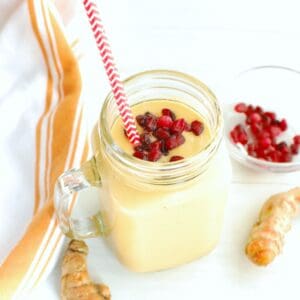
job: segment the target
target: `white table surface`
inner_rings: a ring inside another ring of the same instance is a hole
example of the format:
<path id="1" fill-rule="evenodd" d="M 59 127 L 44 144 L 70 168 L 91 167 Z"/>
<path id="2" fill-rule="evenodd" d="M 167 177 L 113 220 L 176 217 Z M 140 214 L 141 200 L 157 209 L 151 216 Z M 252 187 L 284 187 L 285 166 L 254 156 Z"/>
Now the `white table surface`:
<path id="1" fill-rule="evenodd" d="M 121 74 L 125 77 L 133 73 L 148 69 L 161 68 L 174 69 L 189 73 L 204 81 L 217 95 L 222 105 L 234 101 L 230 96 L 235 76 L 241 71 L 257 65 L 280 65 L 300 69 L 300 22 L 298 1 L 269 1 L 264 0 L 240 1 L 159 0 L 146 1 L 136 0 L 119 1 L 115 0 L 99 0 L 102 15 Z M 226 210 L 224 227 L 219 245 L 211 254 L 192 263 L 170 270 L 146 274 L 136 274 L 124 269 L 100 239 L 87 240 L 90 250 L 88 259 L 89 269 L 93 279 L 103 281 L 110 286 L 114 300 L 177 300 L 220 299 L 224 297 L 234 299 L 299 299 L 300 249 L 300 222 L 296 220 L 287 237 L 283 253 L 268 268 L 260 268 L 251 264 L 244 255 L 244 246 L 250 229 L 264 200 L 271 194 L 284 190 L 300 182 L 299 174 L 292 174 L 287 176 L 259 174 L 233 163 L 233 176 L 229 201 Z M 101 64 L 95 64 L 96 54 L 94 47 L 86 46 L 84 52 L 89 54 L 80 59 L 84 75 L 95 81 L 95 88 L 88 92 L 87 103 L 88 125 L 90 129 L 96 119 L 103 99 L 109 89 Z M 35 289 L 28 299 L 59 299 L 60 262 L 45 282 Z M 295 108 L 300 105 L 295 102 Z"/>

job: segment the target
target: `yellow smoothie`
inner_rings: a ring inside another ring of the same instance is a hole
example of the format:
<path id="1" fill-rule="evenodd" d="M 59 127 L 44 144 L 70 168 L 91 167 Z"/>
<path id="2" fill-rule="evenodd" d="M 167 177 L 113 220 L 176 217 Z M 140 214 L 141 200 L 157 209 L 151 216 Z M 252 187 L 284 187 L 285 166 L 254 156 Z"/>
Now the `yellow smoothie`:
<path id="1" fill-rule="evenodd" d="M 209 163 L 208 167 L 200 175 L 193 179 L 168 185 L 161 185 L 153 183 L 141 182 L 138 175 L 123 169 L 117 168 L 107 155 L 107 151 L 100 139 L 97 129 L 95 129 L 93 135 L 93 146 L 98 168 L 102 178 L 101 211 L 103 218 L 107 240 L 116 253 L 122 263 L 132 270 L 140 272 L 154 271 L 172 267 L 194 260 L 210 252 L 216 245 L 219 239 L 223 220 L 224 206 L 227 198 L 230 176 L 230 165 L 223 145 L 221 145 Z M 134 115 L 143 114 L 148 111 L 160 115 L 162 108 L 170 108 L 178 118 L 183 118 L 187 121 L 200 120 L 206 125 L 202 135 L 196 136 L 189 132 L 183 132 L 187 142 L 170 152 L 169 156 L 180 155 L 187 158 L 200 152 L 207 146 L 211 139 L 211 131 L 204 118 L 189 106 L 175 101 L 155 100 L 137 104 L 132 108 Z M 117 119 L 111 129 L 111 134 L 115 143 L 125 152 L 132 154 L 132 147 L 124 135 L 121 119 Z M 160 162 L 168 161 L 169 157 L 163 156 Z"/>

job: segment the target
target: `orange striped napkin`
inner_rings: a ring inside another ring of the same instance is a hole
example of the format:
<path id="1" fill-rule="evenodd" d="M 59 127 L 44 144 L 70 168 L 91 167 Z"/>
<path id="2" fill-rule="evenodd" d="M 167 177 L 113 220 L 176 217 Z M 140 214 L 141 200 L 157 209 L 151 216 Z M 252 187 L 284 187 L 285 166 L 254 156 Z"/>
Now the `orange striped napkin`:
<path id="1" fill-rule="evenodd" d="M 51 0 L 8 0 L 0 13 L 4 16 L 0 24 L 0 87 L 0 196 L 0 299 L 19 299 L 47 276 L 56 262 L 64 238 L 57 224 L 53 207 L 53 190 L 56 179 L 63 171 L 78 165 L 87 158 L 88 148 L 82 124 L 81 79 L 78 64 L 72 50 L 76 42 L 64 32 L 64 22 L 72 19 L 72 0 L 57 1 L 61 6 L 59 13 Z"/>

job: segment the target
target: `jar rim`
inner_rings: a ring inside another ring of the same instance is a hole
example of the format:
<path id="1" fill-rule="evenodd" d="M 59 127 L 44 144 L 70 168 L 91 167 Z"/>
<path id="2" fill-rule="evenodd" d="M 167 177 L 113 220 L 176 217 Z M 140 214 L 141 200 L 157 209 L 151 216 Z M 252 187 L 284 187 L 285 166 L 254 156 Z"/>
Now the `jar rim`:
<path id="1" fill-rule="evenodd" d="M 106 121 L 109 105 L 113 101 L 115 101 L 112 91 L 110 91 L 105 100 L 100 114 L 100 118 L 98 124 L 98 132 L 103 140 L 106 150 L 113 158 L 121 163 L 132 166 L 138 171 L 143 171 L 147 170 L 151 172 L 159 171 L 165 175 L 178 169 L 187 167 L 189 165 L 195 165 L 195 163 L 207 156 L 211 159 L 212 154 L 216 151 L 219 146 L 222 137 L 223 127 L 223 119 L 221 109 L 215 94 L 200 80 L 190 75 L 178 71 L 159 69 L 151 70 L 144 71 L 134 74 L 123 81 L 125 88 L 128 85 L 133 83 L 141 78 L 153 78 L 153 76 L 169 79 L 175 78 L 185 83 L 187 83 L 202 92 L 204 92 L 211 102 L 217 114 L 215 126 L 211 139 L 207 145 L 198 153 L 190 157 L 185 158 L 185 159 L 173 162 L 156 162 L 154 163 L 136 158 L 122 150 L 113 140 L 110 129 Z M 100 129 L 100 124 L 102 125 Z"/>

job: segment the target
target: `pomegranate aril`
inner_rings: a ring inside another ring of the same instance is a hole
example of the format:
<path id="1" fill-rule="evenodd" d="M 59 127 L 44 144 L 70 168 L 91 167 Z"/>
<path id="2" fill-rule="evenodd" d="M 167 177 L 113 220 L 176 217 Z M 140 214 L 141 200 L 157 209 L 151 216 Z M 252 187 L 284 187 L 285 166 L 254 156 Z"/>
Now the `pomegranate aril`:
<path id="1" fill-rule="evenodd" d="M 294 144 L 300 145 L 300 135 L 297 135 L 293 137 L 293 140 Z"/>
<path id="2" fill-rule="evenodd" d="M 168 148 L 167 150 L 165 140 L 161 140 L 161 148 L 160 148 L 163 155 L 168 155 L 169 153 Z"/>
<path id="3" fill-rule="evenodd" d="M 157 137 L 159 139 L 166 139 L 170 137 L 170 133 L 167 128 L 158 128 L 154 133 L 155 137 Z"/>
<path id="4" fill-rule="evenodd" d="M 159 117 L 157 121 L 157 127 L 160 128 L 164 127 L 165 128 L 170 128 L 172 126 L 173 122 L 171 117 L 166 115 L 162 115 L 164 116 Z"/>
<path id="5" fill-rule="evenodd" d="M 291 162 L 292 160 L 292 156 L 290 152 L 285 152 L 287 153 L 282 153 L 279 160 L 281 162 Z"/>
<path id="6" fill-rule="evenodd" d="M 140 136 L 140 140 L 142 144 L 146 144 L 146 145 L 150 144 L 152 140 L 151 138 L 151 134 L 146 132 L 147 133 L 142 133 Z"/>
<path id="7" fill-rule="evenodd" d="M 238 137 L 239 133 L 237 131 L 233 130 L 230 132 L 230 135 L 232 140 L 235 144 L 238 143 Z"/>
<path id="8" fill-rule="evenodd" d="M 172 156 L 169 161 L 172 162 L 184 159 L 184 157 L 180 156 L 176 155 L 178 156 Z"/>
<path id="9" fill-rule="evenodd" d="M 144 124 L 144 128 L 151 132 L 155 130 L 157 126 L 157 118 L 153 115 L 149 113 L 146 113 L 146 118 Z"/>
<path id="10" fill-rule="evenodd" d="M 248 108 L 246 104 L 242 102 L 241 102 L 237 104 L 236 104 L 234 108 L 235 111 L 239 113 L 244 113 L 246 112 Z"/>
<path id="11" fill-rule="evenodd" d="M 192 122 L 191 125 L 191 131 L 197 136 L 201 135 L 202 131 L 203 133 L 204 128 L 203 123 L 197 120 L 196 120 Z"/>
<path id="12" fill-rule="evenodd" d="M 259 146 L 263 149 L 265 149 L 269 147 L 272 143 L 272 140 L 270 138 L 266 137 L 267 138 L 263 138 L 258 141 Z"/>
<path id="13" fill-rule="evenodd" d="M 271 120 L 270 125 L 280 127 L 280 120 L 279 122 L 276 118 L 275 120 Z"/>
<path id="14" fill-rule="evenodd" d="M 287 130 L 288 126 L 287 121 L 284 119 L 282 119 L 279 124 L 280 129 L 283 131 Z"/>
<path id="15" fill-rule="evenodd" d="M 254 110 L 256 113 L 262 114 L 263 112 L 263 111 L 262 107 L 258 106 L 256 106 Z"/>
<path id="16" fill-rule="evenodd" d="M 279 127 L 273 125 L 272 127 L 271 125 L 268 129 L 269 132 L 271 137 L 276 137 L 280 135 L 282 131 L 281 130 Z"/>
<path id="17" fill-rule="evenodd" d="M 167 150 L 171 150 L 177 147 L 176 136 L 174 135 L 169 138 L 165 140 L 165 146 Z"/>
<path id="18" fill-rule="evenodd" d="M 262 130 L 261 126 L 259 125 L 261 124 L 253 123 L 255 124 L 251 124 L 250 127 L 251 132 L 256 136 L 260 134 Z"/>
<path id="19" fill-rule="evenodd" d="M 252 105 L 248 105 L 247 108 L 246 114 L 247 116 L 253 113 L 254 111 L 254 107 Z"/>
<path id="20" fill-rule="evenodd" d="M 248 137 L 245 131 L 238 133 L 238 142 L 242 144 L 242 145 L 246 145 L 248 141 Z"/>
<path id="21" fill-rule="evenodd" d="M 239 141 L 239 136 L 240 132 L 242 132 L 244 130 L 242 126 L 239 124 L 237 125 L 231 130 L 230 135 L 234 143 L 238 143 Z"/>
<path id="22" fill-rule="evenodd" d="M 259 123 L 262 119 L 261 115 L 259 113 L 255 112 L 253 113 L 251 113 L 248 117 L 250 125 L 251 124 L 255 123 Z"/>
<path id="23" fill-rule="evenodd" d="M 259 139 L 267 138 L 271 137 L 270 133 L 266 130 L 262 130 L 256 137 L 256 139 L 260 140 Z"/>
<path id="24" fill-rule="evenodd" d="M 156 161 L 160 159 L 162 155 L 162 152 L 161 151 L 156 149 L 153 149 L 149 151 L 148 156 L 148 160 L 154 162 L 152 161 Z"/>
<path id="25" fill-rule="evenodd" d="M 270 153 L 269 156 L 270 157 L 272 162 L 278 162 L 280 161 L 281 153 L 278 151 L 274 151 Z"/>
<path id="26" fill-rule="evenodd" d="M 268 116 L 264 114 L 262 115 L 261 116 L 262 122 L 264 127 L 266 128 L 271 125 L 272 121 L 272 119 Z"/>
<path id="27" fill-rule="evenodd" d="M 185 138 L 181 135 L 172 135 L 171 137 L 166 140 L 165 141 L 165 146 L 167 150 L 171 150 L 179 146 L 185 142 Z"/>
<path id="28" fill-rule="evenodd" d="M 165 108 L 163 109 L 162 110 L 162 115 L 168 116 L 171 117 L 171 118 L 173 122 L 176 118 L 176 117 L 175 113 L 170 110 L 171 109 Z"/>
<path id="29" fill-rule="evenodd" d="M 268 111 L 263 114 L 268 117 L 272 120 L 276 120 L 276 114 L 274 112 L 270 112 Z"/>
<path id="30" fill-rule="evenodd" d="M 147 160 L 147 153 L 146 153 L 142 151 L 135 151 L 133 154 L 134 157 L 144 160 Z"/>
<path id="31" fill-rule="evenodd" d="M 297 155 L 299 153 L 299 149 L 300 145 L 298 144 L 291 144 L 290 146 L 290 150 L 292 154 Z"/>
<path id="32" fill-rule="evenodd" d="M 259 147 L 256 151 L 257 157 L 263 159 L 266 157 L 266 154 L 264 149 L 260 148 Z"/>
<path id="33" fill-rule="evenodd" d="M 184 131 L 185 127 L 185 121 L 182 117 L 181 119 L 178 119 L 174 121 L 172 125 L 170 130 L 171 130 L 172 133 L 182 133 Z"/>
<path id="34" fill-rule="evenodd" d="M 161 145 L 161 141 L 157 141 L 159 140 L 152 142 L 149 146 L 150 151 L 153 150 L 159 150 L 160 152 Z"/>
<path id="35" fill-rule="evenodd" d="M 282 153 L 287 153 L 289 152 L 289 148 L 286 142 L 280 142 L 280 143 L 276 145 L 276 149 Z"/>
<path id="36" fill-rule="evenodd" d="M 277 152 L 276 150 L 273 146 L 269 146 L 265 151 L 265 158 L 264 158 L 265 160 L 273 162 L 274 161 L 278 161 L 279 158 L 281 154 L 278 150 Z"/>
<path id="37" fill-rule="evenodd" d="M 143 152 L 145 149 L 146 148 L 142 145 L 138 145 L 134 147 L 135 152 Z"/>
<path id="38" fill-rule="evenodd" d="M 230 133 L 231 137 L 235 144 L 236 143 L 240 143 L 244 145 L 246 145 L 248 141 L 248 137 L 246 132 L 244 128 L 239 124 L 240 125 L 236 125 L 232 131 Z"/>
<path id="39" fill-rule="evenodd" d="M 145 125 L 146 118 L 145 115 L 138 115 L 137 117 L 136 115 L 136 120 L 138 124 L 142 127 L 146 126 Z"/>
<path id="40" fill-rule="evenodd" d="M 235 126 L 234 129 L 235 131 L 240 132 L 244 130 L 244 127 L 240 124 L 239 124 Z"/>

